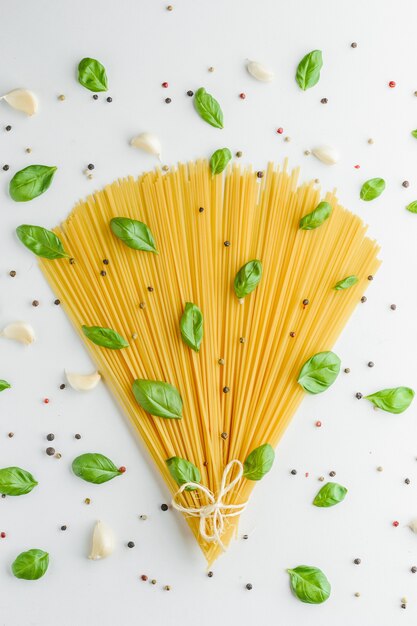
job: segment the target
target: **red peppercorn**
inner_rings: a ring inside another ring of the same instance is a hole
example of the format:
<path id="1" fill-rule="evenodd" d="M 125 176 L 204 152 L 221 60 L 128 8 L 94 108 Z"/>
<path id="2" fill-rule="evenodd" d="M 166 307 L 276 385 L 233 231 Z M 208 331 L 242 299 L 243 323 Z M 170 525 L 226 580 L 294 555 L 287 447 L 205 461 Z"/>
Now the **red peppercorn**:
<path id="1" fill-rule="evenodd" d="M 306 478 L 309 477 L 309 472 L 306 472 L 305 475 Z"/>
<path id="2" fill-rule="evenodd" d="M 146 581 L 148 580 L 148 576 L 146 575 L 141 575 L 141 579 L 142 581 Z"/>
<path id="3" fill-rule="evenodd" d="M 315 427 L 321 427 L 322 425 L 321 421 L 316 421 L 315 425 L 317 426 Z"/>
<path id="4" fill-rule="evenodd" d="M 246 94 L 242 92 L 242 93 L 239 94 L 240 99 L 244 99 L 246 98 Z"/>
<path id="5" fill-rule="evenodd" d="M 397 521 L 393 521 L 392 525 L 395 527 L 398 527 L 399 526 L 399 522 Z"/>
<path id="6" fill-rule="evenodd" d="M 388 85 L 389 85 L 390 88 L 395 88 L 396 86 L 396 82 L 394 81 L 390 81 Z"/>
<path id="7" fill-rule="evenodd" d="M 280 127 L 277 129 L 277 133 L 279 134 L 282 134 L 283 133 L 283 129 L 284 128 Z"/>
<path id="8" fill-rule="evenodd" d="M 168 88 L 169 84 L 168 86 L 168 82 L 163 82 L 162 85 L 163 88 Z"/>
<path id="9" fill-rule="evenodd" d="M 358 164 L 353 167 L 356 169 L 360 169 L 360 165 Z"/>
<path id="10" fill-rule="evenodd" d="M 0 534 L 1 539 L 2 538 L 6 538 L 6 534 L 3 530 Z"/>
<path id="11" fill-rule="evenodd" d="M 50 402 L 49 398 L 44 398 L 43 402 L 46 404 L 48 404 Z"/>
<path id="12" fill-rule="evenodd" d="M 121 473 L 125 473 L 126 472 L 126 468 L 125 466 L 121 466 L 118 471 Z"/>

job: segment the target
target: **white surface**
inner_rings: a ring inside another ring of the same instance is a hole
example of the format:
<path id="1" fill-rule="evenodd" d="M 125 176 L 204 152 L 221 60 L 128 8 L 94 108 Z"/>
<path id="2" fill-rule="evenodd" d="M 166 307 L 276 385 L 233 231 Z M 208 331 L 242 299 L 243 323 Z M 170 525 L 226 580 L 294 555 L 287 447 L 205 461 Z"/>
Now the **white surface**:
<path id="1" fill-rule="evenodd" d="M 0 374 L 14 385 L 0 396 L 0 466 L 16 464 L 34 472 L 40 484 L 30 495 L 0 500 L 0 529 L 8 533 L 0 543 L 0 625 L 5 626 L 163 625 L 264 624 L 324 626 L 392 626 L 417 623 L 417 576 L 408 571 L 417 561 L 417 537 L 405 526 L 417 513 L 417 404 L 399 417 L 371 410 L 369 403 L 356 401 L 353 393 L 404 384 L 416 387 L 417 216 L 404 211 L 405 204 L 417 198 L 417 142 L 409 133 L 417 125 L 416 24 L 416 2 L 293 0 L 285 3 L 274 0 L 172 0 L 175 10 L 167 12 L 164 0 L 40 0 L 0 1 L 0 92 L 27 86 L 40 97 L 40 113 L 29 120 L 0 103 L 0 125 L 13 124 L 10 134 L 0 129 L 0 164 L 10 163 L 10 172 L 0 171 L 0 326 L 19 318 L 33 323 L 39 337 L 30 348 L 0 340 Z M 241 523 L 241 532 L 251 533 L 248 541 L 239 540 L 215 565 L 213 579 L 206 578 L 205 563 L 194 540 L 179 515 L 158 509 L 169 496 L 103 384 L 90 394 L 58 390 L 65 369 L 91 372 L 90 360 L 36 266 L 36 260 L 14 239 L 13 230 L 20 222 L 53 226 L 68 213 L 76 200 L 117 177 L 153 168 L 155 159 L 128 146 L 130 137 L 146 130 L 160 135 L 165 163 L 208 155 L 222 145 L 245 152 L 242 160 L 263 168 L 268 159 L 302 165 L 302 178 L 319 178 L 325 188 L 337 186 L 341 202 L 364 217 L 382 247 L 383 266 L 335 349 L 352 372 L 342 376 L 324 396 L 306 398 L 280 446 L 273 471 L 257 488 Z M 319 566 L 327 573 L 333 588 L 330 600 L 322 606 L 303 605 L 290 595 L 285 569 L 303 563 Z M 7 196 L 7 185 L 13 173 L 32 162 L 59 166 L 50 191 L 32 202 L 17 205 Z M 124 476 L 102 486 L 89 485 L 71 475 L 70 464 L 76 454 L 98 450 L 129 469 Z M 107 67 L 113 104 L 95 100 L 76 81 L 76 65 L 83 56 L 97 57 Z M 38 582 L 19 581 L 10 575 L 9 565 L 20 551 L 36 546 L 50 551 L 51 562 L 47 575 Z M 203 86 L 220 100 L 225 114 L 225 130 L 217 130 L 200 121 L 185 91 Z M 320 485 L 316 477 L 333 469 L 350 493 L 343 504 L 325 511 L 310 505 Z M 306 51 L 321 48 L 325 59 L 320 84 L 305 93 L 294 82 L 295 67 Z M 105 520 L 117 533 L 116 553 L 101 563 L 86 559 L 95 520 Z M 358 199 L 361 182 L 376 175 L 386 178 L 387 190 L 379 200 L 365 204 Z M 273 84 L 256 83 L 243 68 L 246 57 L 265 62 L 277 74 Z M 335 146 L 341 153 L 340 163 L 330 168 L 302 152 L 323 142 Z M 54 432 L 61 461 L 45 455 L 47 432 Z M 86 179 L 83 170 L 90 161 L 96 165 L 93 182 Z M 159 581 L 155 587 L 138 579 L 143 572 Z M 402 596 L 409 598 L 407 611 L 399 609 Z M 125 548 L 128 540 L 136 541 L 135 550 Z M 360 567 L 351 564 L 355 557 L 363 558 Z M 321 430 L 314 427 L 316 418 L 324 422 Z M 138 520 L 140 513 L 150 516 L 146 523 Z M 389 80 L 397 81 L 396 89 L 386 87 Z M 411 182 L 407 190 L 400 185 L 405 178 Z M 87 495 L 93 500 L 89 507 L 82 502 Z"/>

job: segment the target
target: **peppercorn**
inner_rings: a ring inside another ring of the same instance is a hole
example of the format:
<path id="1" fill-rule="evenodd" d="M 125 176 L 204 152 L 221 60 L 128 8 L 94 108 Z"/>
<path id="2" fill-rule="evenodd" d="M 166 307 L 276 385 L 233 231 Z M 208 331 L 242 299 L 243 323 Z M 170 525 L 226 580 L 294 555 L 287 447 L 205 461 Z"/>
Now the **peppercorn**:
<path id="1" fill-rule="evenodd" d="M 332 477 L 334 477 L 336 474 L 336 472 L 332 470 L 332 471 L 329 472 L 329 476 Z"/>
<path id="2" fill-rule="evenodd" d="M 45 403 L 43 404 L 48 404 L 50 402 L 49 398 L 44 398 L 43 402 Z"/>
<path id="3" fill-rule="evenodd" d="M 55 453 L 55 449 L 52 447 L 48 447 L 46 450 L 46 454 L 49 456 L 53 456 Z"/>
<path id="4" fill-rule="evenodd" d="M 325 480 L 324 476 L 319 476 L 318 479 L 321 483 L 322 482 Z"/>
<path id="5" fill-rule="evenodd" d="M 246 94 L 242 92 L 242 93 L 239 94 L 239 98 L 241 99 L 245 99 L 246 98 Z"/>
<path id="6" fill-rule="evenodd" d="M 368 363 L 368 367 L 372 368 L 373 366 L 374 368 L 374 362 L 370 361 Z"/>
<path id="7" fill-rule="evenodd" d="M 411 568 L 411 572 L 413 573 L 417 573 L 417 568 L 416 566 L 412 566 Z"/>
<path id="8" fill-rule="evenodd" d="M 308 299 L 304 299 L 302 303 L 304 305 L 302 306 L 307 306 L 309 304 L 309 300 Z"/>
<path id="9" fill-rule="evenodd" d="M 398 527 L 399 526 L 399 522 L 396 520 L 392 522 L 392 524 L 394 527 Z"/>
<path id="10" fill-rule="evenodd" d="M 224 365 L 225 364 L 225 360 L 223 358 L 219 358 L 218 360 L 218 364 L 220 365 Z"/>
<path id="11" fill-rule="evenodd" d="M 374 275 L 370 275 L 367 277 L 368 281 L 372 281 L 374 277 L 372 276 Z"/>
<path id="12" fill-rule="evenodd" d="M 319 428 L 322 426 L 322 422 L 318 420 L 318 421 L 315 422 L 315 426 Z"/>
<path id="13" fill-rule="evenodd" d="M 264 174 L 264 172 L 262 171 L 258 171 L 257 173 L 257 177 L 259 178 L 263 178 Z"/>
<path id="14" fill-rule="evenodd" d="M 88 170 L 94 170 L 95 167 L 94 164 L 90 163 L 87 166 Z"/>
<path id="15" fill-rule="evenodd" d="M 121 473 L 125 473 L 126 471 L 126 467 L 124 466 L 120 466 L 118 470 Z"/>
<path id="16" fill-rule="evenodd" d="M 155 289 L 151 286 L 148 286 L 147 289 L 149 292 L 153 292 L 154 290 Z"/>
<path id="17" fill-rule="evenodd" d="M 296 333 L 293 331 L 292 331 L 289 333 L 290 337 L 294 338 Z"/>
<path id="18" fill-rule="evenodd" d="M 67 530 L 67 527 L 68 526 L 64 525 L 60 527 L 61 531 L 63 531 Z"/>
<path id="19" fill-rule="evenodd" d="M 359 392 L 358 391 L 355 395 L 355 396 L 357 399 L 361 399 L 363 396 L 363 394 Z"/>
<path id="20" fill-rule="evenodd" d="M 284 128 L 280 127 L 277 129 L 277 133 L 279 134 L 282 134 L 283 133 L 283 129 Z"/>
<path id="21" fill-rule="evenodd" d="M 225 242 L 224 240 L 224 246 L 226 247 L 230 247 L 231 243 L 230 245 L 230 241 L 226 240 Z"/>
<path id="22" fill-rule="evenodd" d="M 168 86 L 168 82 L 163 82 L 162 85 L 163 88 L 168 88 L 169 84 Z"/>
<path id="23" fill-rule="evenodd" d="M 350 374 L 350 368 L 345 368 L 344 371 L 344 373 L 348 374 L 349 372 Z"/>
<path id="24" fill-rule="evenodd" d="M 59 386 L 60 390 L 62 390 L 66 388 L 66 385 L 63 383 Z"/>
<path id="25" fill-rule="evenodd" d="M 171 104 L 172 99 L 171 101 L 171 97 L 170 99 L 169 97 L 165 99 L 165 103 L 169 104 L 170 102 Z"/>
<path id="26" fill-rule="evenodd" d="M 79 440 L 80 438 L 81 440 L 81 435 L 78 433 L 77 433 L 74 435 L 75 439 Z"/>
<path id="27" fill-rule="evenodd" d="M 151 582 L 152 585 L 154 585 L 158 582 L 157 581 L 156 579 L 152 579 Z"/>
<path id="28" fill-rule="evenodd" d="M 64 94 L 60 94 L 58 97 L 58 100 L 63 101 L 65 100 L 65 96 Z"/>
<path id="29" fill-rule="evenodd" d="M 46 437 L 47 440 L 49 441 L 53 441 L 55 437 L 56 436 L 52 433 L 49 433 Z"/>
<path id="30" fill-rule="evenodd" d="M 15 435 L 14 434 L 13 432 L 9 432 L 8 435 L 9 438 L 11 438 Z"/>
<path id="31" fill-rule="evenodd" d="M 11 125 L 7 125 L 5 128 L 5 129 L 7 132 L 11 131 L 12 127 Z"/>
<path id="32" fill-rule="evenodd" d="M 133 548 L 135 547 L 135 543 L 133 541 L 129 541 L 127 544 L 128 549 L 129 548 Z"/>
<path id="33" fill-rule="evenodd" d="M 204 212 L 204 208 L 203 207 L 199 207 L 199 211 L 200 213 Z"/>
<path id="34" fill-rule="evenodd" d="M 228 438 L 228 434 L 226 432 L 222 432 L 221 434 L 221 438 L 225 440 Z"/>
<path id="35" fill-rule="evenodd" d="M 0 534 L 1 539 L 2 538 L 6 538 L 6 534 L 3 530 Z"/>
<path id="36" fill-rule="evenodd" d="M 246 341 L 245 337 L 240 337 L 240 338 L 239 340 L 241 344 L 245 343 Z"/>
<path id="37" fill-rule="evenodd" d="M 170 591 L 171 589 L 172 588 L 168 585 L 165 585 L 164 588 L 165 591 Z"/>
<path id="38" fill-rule="evenodd" d="M 226 386 L 224 388 L 223 386 L 223 391 L 224 393 L 228 393 L 230 390 L 230 388 Z"/>
<path id="39" fill-rule="evenodd" d="M 326 104 L 328 103 L 328 99 L 326 98 L 322 98 L 321 101 L 322 104 Z"/>
<path id="40" fill-rule="evenodd" d="M 409 480 L 411 479 L 407 478 L 404 480 L 405 484 L 409 485 L 411 481 Z"/>
<path id="41" fill-rule="evenodd" d="M 209 571 L 207 574 L 207 576 L 211 578 L 211 576 L 212 578 L 214 574 L 213 571 Z M 416 569 L 417 571 L 417 568 Z"/>
<path id="42" fill-rule="evenodd" d="M 402 182 L 402 186 L 405 188 L 408 188 L 410 184 L 409 181 L 405 180 Z"/>
<path id="43" fill-rule="evenodd" d="M 59 299 L 55 299 L 54 301 L 54 305 L 58 306 L 60 305 L 60 301 Z"/>
<path id="44" fill-rule="evenodd" d="M 297 474 L 297 470 L 296 469 L 292 469 L 291 472 L 292 475 L 296 475 Z"/>
<path id="45" fill-rule="evenodd" d="M 37 300 L 33 300 L 32 302 L 32 306 L 34 307 L 38 307 L 39 305 L 39 301 Z"/>
<path id="46" fill-rule="evenodd" d="M 391 304 L 390 307 L 391 310 L 396 310 L 397 307 L 396 304 Z"/>
<path id="47" fill-rule="evenodd" d="M 382 472 L 383 471 L 383 467 L 382 466 L 378 466 L 377 469 L 378 472 Z"/>
<path id="48" fill-rule="evenodd" d="M 242 537 L 242 539 L 247 540 L 249 538 L 248 534 L 244 534 Z"/>
<path id="49" fill-rule="evenodd" d="M 396 84 L 396 82 L 394 81 L 390 81 L 388 84 L 390 88 L 395 88 Z"/>
<path id="50" fill-rule="evenodd" d="M 91 503 L 91 499 L 87 497 L 88 498 L 85 498 L 84 502 L 87 506 L 88 505 Z"/>
<path id="51" fill-rule="evenodd" d="M 11 277 L 15 277 L 16 275 L 16 271 L 13 270 L 9 272 L 9 274 Z"/>
<path id="52" fill-rule="evenodd" d="M 146 575 L 141 575 L 141 579 L 142 581 L 146 581 L 148 580 L 148 576 Z"/>
<path id="53" fill-rule="evenodd" d="M 357 565 L 361 564 L 361 559 L 359 558 L 355 558 L 353 562 L 355 562 L 353 563 Z"/>
<path id="54" fill-rule="evenodd" d="M 107 97 L 106 100 L 109 104 L 110 103 L 112 102 L 112 97 Z"/>
<path id="55" fill-rule="evenodd" d="M 3 165 L 3 169 L 4 171 L 8 171 L 9 170 L 9 166 L 10 165 L 7 164 Z"/>
<path id="56" fill-rule="evenodd" d="M 58 452 L 57 454 L 56 452 L 55 456 L 54 454 L 55 458 L 60 459 L 62 458 L 62 454 Z"/>
<path id="57" fill-rule="evenodd" d="M 188 96 L 191 97 L 195 94 L 194 93 L 192 90 L 188 90 L 187 93 Z"/>
<path id="58" fill-rule="evenodd" d="M 208 69 L 209 72 L 212 73 L 216 70 L 215 69 L 213 66 L 210 66 Z"/>
<path id="59" fill-rule="evenodd" d="M 147 520 L 147 515 L 141 514 L 139 517 L 140 520 L 145 521 Z"/>
<path id="60" fill-rule="evenodd" d="M 248 590 L 252 590 L 253 587 L 251 583 L 247 583 L 246 585 L 246 589 Z"/>
<path id="61" fill-rule="evenodd" d="M 146 306 L 145 302 L 140 302 L 139 304 L 139 308 L 144 309 Z"/>
<path id="62" fill-rule="evenodd" d="M 92 96 L 94 100 L 97 100 L 98 99 L 98 95 L 96 94 L 95 94 Z"/>
<path id="63" fill-rule="evenodd" d="M 355 597 L 360 597 L 361 593 L 360 595 L 360 592 L 355 592 L 354 596 L 355 594 Z"/>
<path id="64" fill-rule="evenodd" d="M 100 275 L 102 276 L 106 276 L 106 274 L 107 274 L 105 270 L 101 270 L 103 271 L 100 271 Z"/>
<path id="65" fill-rule="evenodd" d="M 402 603 L 401 606 L 402 609 L 406 609 L 406 604 L 404 603 Z"/>
<path id="66" fill-rule="evenodd" d="M 71 265 L 75 264 L 75 260 L 72 256 L 69 260 L 69 262 Z"/>
<path id="67" fill-rule="evenodd" d="M 357 43 L 356 42 L 352 42 L 351 45 L 352 48 L 356 48 L 357 47 Z"/>
<path id="68" fill-rule="evenodd" d="M 160 507 L 162 511 L 167 511 L 169 509 L 168 505 L 164 503 L 165 504 L 161 504 L 161 507 Z"/>
<path id="69" fill-rule="evenodd" d="M 367 300 L 366 296 L 362 296 L 361 299 L 361 303 L 365 303 Z"/>

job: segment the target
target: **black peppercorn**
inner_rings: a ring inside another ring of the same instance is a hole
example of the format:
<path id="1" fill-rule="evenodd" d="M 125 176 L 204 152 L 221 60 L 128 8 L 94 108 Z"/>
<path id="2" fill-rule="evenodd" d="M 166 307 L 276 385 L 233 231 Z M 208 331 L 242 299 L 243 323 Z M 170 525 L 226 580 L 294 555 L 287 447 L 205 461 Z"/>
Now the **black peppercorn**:
<path id="1" fill-rule="evenodd" d="M 344 373 L 348 374 L 349 372 L 350 374 L 350 368 L 345 368 L 344 371 Z"/>
<path id="2" fill-rule="evenodd" d="M 8 171 L 9 170 L 9 166 L 10 165 L 7 164 L 3 165 L 3 169 L 4 171 Z"/>
<path id="3" fill-rule="evenodd" d="M 107 274 L 105 270 L 101 270 L 103 271 L 100 271 L 100 275 L 102 276 L 106 276 L 106 274 Z"/>
<path id="4" fill-rule="evenodd" d="M 207 576 L 211 578 L 212 576 L 213 578 L 213 571 L 209 571 L 207 574 Z"/>
<path id="5" fill-rule="evenodd" d="M 9 132 L 10 130 L 11 132 L 12 127 L 11 125 L 7 125 L 5 128 L 5 130 Z"/>
<path id="6" fill-rule="evenodd" d="M 396 308 L 397 308 L 395 304 L 391 304 L 391 307 L 390 305 L 391 310 L 396 310 Z"/>
<path id="7" fill-rule="evenodd" d="M 75 439 L 79 440 L 80 438 L 81 440 L 81 436 L 78 432 L 76 435 L 75 433 Z"/>
<path id="8" fill-rule="evenodd" d="M 223 386 L 223 391 L 224 393 L 228 393 L 230 390 L 230 388 L 226 386 L 224 388 Z"/>
<path id="9" fill-rule="evenodd" d="M 200 207 L 199 210 L 200 213 L 204 212 L 204 208 L 202 207 Z"/>
<path id="10" fill-rule="evenodd" d="M 262 171 L 258 171 L 257 173 L 257 177 L 260 178 L 262 178 L 264 176 L 264 172 Z"/>
<path id="11" fill-rule="evenodd" d="M 373 366 L 374 368 L 374 362 L 370 361 L 368 363 L 368 367 L 372 368 Z"/>
<path id="12" fill-rule="evenodd" d="M 59 299 L 55 299 L 54 302 L 54 303 L 56 306 L 60 305 L 60 301 Z"/>
<path id="13" fill-rule="evenodd" d="M 48 447 L 46 450 L 46 454 L 49 456 L 53 456 L 55 453 L 55 449 L 52 447 Z"/>
<path id="14" fill-rule="evenodd" d="M 147 289 L 149 292 L 153 292 L 154 290 L 155 289 L 151 286 L 148 286 Z"/>
<path id="15" fill-rule="evenodd" d="M 359 558 L 355 558 L 353 562 L 355 562 L 353 563 L 357 565 L 361 564 L 361 559 Z"/>
<path id="16" fill-rule="evenodd" d="M 352 48 L 356 48 L 357 47 L 357 43 L 356 42 L 352 42 L 351 45 Z"/>
<path id="17" fill-rule="evenodd" d="M 32 302 L 32 306 L 36 307 L 39 306 L 39 301 L 37 300 L 33 300 Z"/>
<path id="18" fill-rule="evenodd" d="M 357 399 L 361 399 L 363 396 L 363 394 L 359 392 L 358 391 L 355 395 L 355 396 Z"/>
<path id="19" fill-rule="evenodd" d="M 107 259 L 103 259 L 103 263 L 104 265 L 108 265 L 109 264 L 109 260 Z"/>
<path id="20" fill-rule="evenodd" d="M 404 480 L 405 484 L 409 485 L 410 484 L 410 480 L 411 479 L 407 478 Z"/>
<path id="21" fill-rule="evenodd" d="M 171 104 L 172 99 L 171 101 L 171 97 L 170 99 L 169 97 L 165 99 L 165 103 L 169 104 L 170 102 Z"/>
<path id="22" fill-rule="evenodd" d="M 49 433 L 46 437 L 47 440 L 49 441 L 53 441 L 55 437 L 56 436 L 52 433 Z"/>
<path id="23" fill-rule="evenodd" d="M 110 103 L 112 102 L 112 97 L 107 97 L 106 100 L 109 104 Z"/>
<path id="24" fill-rule="evenodd" d="M 188 90 L 187 93 L 188 96 L 191 97 L 195 94 L 194 93 L 192 90 Z"/>
<path id="25" fill-rule="evenodd" d="M 94 100 L 97 100 L 98 99 L 98 95 L 96 94 L 95 94 L 92 96 Z"/>
<path id="26" fill-rule="evenodd" d="M 417 573 L 417 568 L 416 566 L 412 566 L 411 568 L 411 572 L 413 573 Z"/>
<path id="27" fill-rule="evenodd" d="M 11 277 L 15 277 L 16 275 L 16 271 L 13 270 L 9 272 L 9 274 Z"/>
<path id="28" fill-rule="evenodd" d="M 329 472 L 329 476 L 332 477 L 334 477 L 336 474 L 336 472 L 332 470 L 332 471 Z"/>
<path id="29" fill-rule="evenodd" d="M 135 543 L 133 541 L 129 541 L 127 544 L 127 547 L 131 548 L 135 547 Z"/>
<path id="30" fill-rule="evenodd" d="M 90 165 L 89 163 L 87 167 L 88 169 L 89 170 L 94 170 L 95 167 L 94 164 L 90 163 Z"/>
<path id="31" fill-rule="evenodd" d="M 59 388 L 62 390 L 66 388 L 66 385 L 63 383 L 62 383 Z"/>
<path id="32" fill-rule="evenodd" d="M 294 338 L 295 337 L 295 333 L 296 332 L 292 331 L 289 333 L 290 337 Z"/>
<path id="33" fill-rule="evenodd" d="M 374 277 L 372 276 L 374 275 L 370 275 L 366 278 L 368 278 L 368 281 L 372 281 Z"/>
<path id="34" fill-rule="evenodd" d="M 297 470 L 296 469 L 292 469 L 291 472 L 292 475 L 296 475 L 297 474 Z"/>
<path id="35" fill-rule="evenodd" d="M 248 590 L 252 590 L 253 586 L 251 583 L 247 583 L 246 585 L 246 589 Z"/>
<path id="36" fill-rule="evenodd" d="M 302 303 L 305 307 L 306 306 L 309 304 L 309 300 L 308 299 L 304 299 Z"/>
<path id="37" fill-rule="evenodd" d="M 221 434 L 221 438 L 225 440 L 228 438 L 228 434 L 226 432 L 222 432 Z"/>
<path id="38" fill-rule="evenodd" d="M 224 240 L 224 245 L 225 247 L 229 247 L 231 245 L 230 242 L 231 241 L 226 240 L 225 242 Z"/>
<path id="39" fill-rule="evenodd" d="M 404 603 L 402 603 L 401 606 L 402 609 L 406 609 L 406 604 Z"/>
<path id="40" fill-rule="evenodd" d="M 326 104 L 328 103 L 328 99 L 326 98 L 322 98 L 321 101 L 322 104 Z"/>
<path id="41" fill-rule="evenodd" d="M 361 303 L 365 303 L 367 300 L 366 296 L 362 296 L 361 299 Z"/>
<path id="42" fill-rule="evenodd" d="M 402 182 L 402 186 L 405 188 L 408 188 L 410 184 L 409 181 L 405 180 Z"/>
<path id="43" fill-rule="evenodd" d="M 60 529 L 62 530 L 60 531 L 64 531 L 68 528 L 67 527 L 66 525 L 62 525 Z"/>
<path id="44" fill-rule="evenodd" d="M 167 511 L 169 507 L 168 506 L 168 505 L 164 503 L 165 504 L 162 504 L 160 508 L 161 508 L 162 511 Z"/>

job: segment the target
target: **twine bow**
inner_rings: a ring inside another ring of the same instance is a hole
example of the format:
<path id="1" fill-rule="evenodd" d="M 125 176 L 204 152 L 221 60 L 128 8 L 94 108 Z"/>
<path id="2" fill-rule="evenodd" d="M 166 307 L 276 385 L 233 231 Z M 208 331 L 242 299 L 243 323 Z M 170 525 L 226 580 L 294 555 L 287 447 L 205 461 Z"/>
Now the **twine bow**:
<path id="1" fill-rule="evenodd" d="M 214 493 L 206 487 L 198 483 L 190 482 L 183 484 L 175 494 L 172 500 L 172 506 L 177 510 L 191 517 L 200 518 L 199 531 L 202 538 L 209 543 L 216 542 L 225 552 L 226 548 L 221 540 L 225 527 L 225 518 L 234 517 L 240 515 L 247 506 L 247 502 L 239 504 L 228 504 L 223 502 L 223 498 L 230 492 L 243 476 L 243 464 L 238 460 L 232 460 L 225 468 L 223 473 L 220 487 L 216 498 Z M 176 501 L 177 497 L 188 487 L 192 487 L 195 490 L 204 493 L 208 499 L 209 503 L 200 507 L 191 507 L 183 506 Z M 232 481 L 228 483 L 228 478 L 234 466 L 238 466 L 238 472 L 236 476 Z M 211 525 L 208 525 L 207 521 L 211 521 Z"/>

